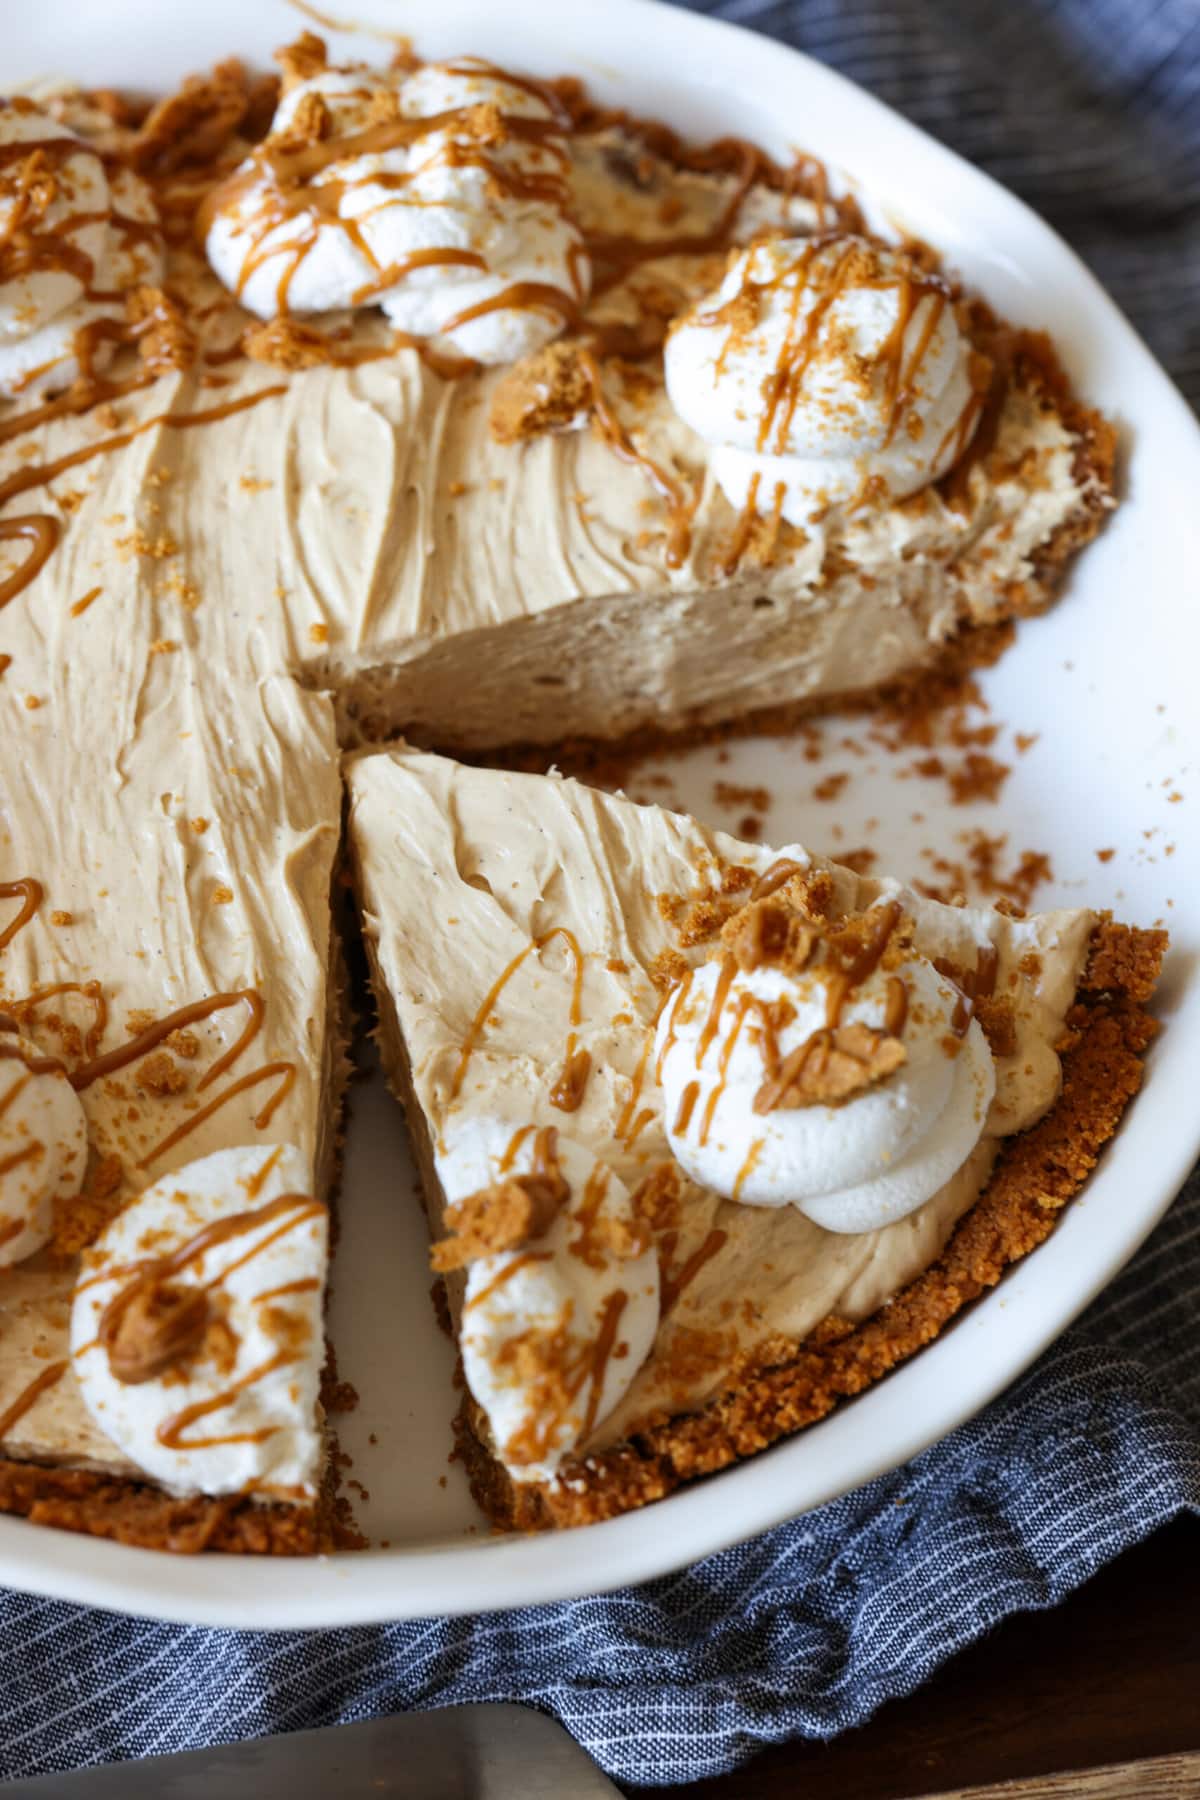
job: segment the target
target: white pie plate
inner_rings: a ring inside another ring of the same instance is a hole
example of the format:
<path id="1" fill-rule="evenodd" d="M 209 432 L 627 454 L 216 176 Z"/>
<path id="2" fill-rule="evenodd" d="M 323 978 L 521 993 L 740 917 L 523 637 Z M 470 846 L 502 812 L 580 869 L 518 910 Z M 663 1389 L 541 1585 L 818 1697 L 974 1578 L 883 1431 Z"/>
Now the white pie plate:
<path id="1" fill-rule="evenodd" d="M 909 758 L 831 756 L 854 776 L 835 808 L 813 800 L 814 768 L 788 743 L 747 741 L 719 768 L 709 750 L 675 761 L 673 800 L 730 829 L 736 816 L 715 804 L 713 779 L 770 786 L 769 838 L 830 848 L 872 842 L 889 872 L 921 874 L 921 851 L 975 824 L 1009 835 L 1009 849 L 1050 848 L 1056 876 L 1036 902 L 1108 906 L 1135 923 L 1168 922 L 1175 940 L 1160 1007 L 1169 1027 L 1149 1059 L 1147 1084 L 1094 1178 L 1049 1241 L 912 1363 L 810 1432 L 657 1506 L 580 1532 L 505 1539 L 491 1536 L 450 1464 L 451 1349 L 433 1325 L 423 1236 L 399 1114 L 376 1077 L 355 1089 L 332 1320 L 342 1370 L 362 1396 L 340 1434 L 372 1499 L 358 1510 L 375 1548 L 302 1563 L 147 1553 L 0 1518 L 0 1584 L 197 1625 L 323 1627 L 547 1602 L 644 1580 L 740 1541 L 896 1467 L 980 1409 L 1018 1375 L 1120 1269 L 1159 1219 L 1187 1175 L 1199 1143 L 1200 987 L 1192 976 L 1200 930 L 1200 836 L 1186 827 L 1200 797 L 1194 682 L 1200 651 L 1193 586 L 1200 555 L 1200 431 L 1183 401 L 1122 316 L 1067 247 L 1017 200 L 845 80 L 770 41 L 646 0 L 522 0 L 344 0 L 357 21 L 411 34 L 421 54 L 475 53 L 540 74 L 579 72 L 598 95 L 704 136 L 740 132 L 779 154 L 800 145 L 847 173 L 895 220 L 931 242 L 1009 319 L 1051 331 L 1080 390 L 1122 424 L 1128 455 L 1125 504 L 1050 616 L 1022 627 L 1019 646 L 984 683 L 996 719 L 1040 738 L 1018 762 L 997 806 L 951 807 L 941 784 L 913 778 Z M 152 91 L 234 52 L 257 64 L 308 22 L 282 0 L 107 0 L 102 8 L 42 0 L 9 18 L 4 58 L 11 83 L 53 74 Z M 332 37 L 342 54 L 387 57 L 387 42 Z"/>

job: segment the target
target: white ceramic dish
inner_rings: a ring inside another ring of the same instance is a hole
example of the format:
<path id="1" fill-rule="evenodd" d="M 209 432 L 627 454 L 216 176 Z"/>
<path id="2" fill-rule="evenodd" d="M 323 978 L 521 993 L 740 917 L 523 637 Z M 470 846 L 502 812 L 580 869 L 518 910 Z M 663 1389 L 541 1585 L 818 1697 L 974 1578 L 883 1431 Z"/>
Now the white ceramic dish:
<path id="1" fill-rule="evenodd" d="M 1049 1242 L 916 1360 L 812 1431 L 660 1505 L 578 1533 L 497 1540 L 476 1514 L 450 1453 L 451 1349 L 432 1323 L 424 1243 L 400 1117 L 377 1078 L 355 1090 L 332 1321 L 343 1371 L 363 1396 L 341 1433 L 372 1500 L 359 1510 L 376 1548 L 312 1562 L 168 1557 L 0 1520 L 0 1584 L 195 1624 L 264 1627 L 328 1626 L 543 1602 L 640 1581 L 730 1545 L 897 1466 L 986 1404 L 1050 1342 L 1130 1257 L 1186 1178 L 1200 1139 L 1194 1072 L 1200 1053 L 1200 985 L 1192 978 L 1200 932 L 1200 836 L 1187 827 L 1200 795 L 1194 688 L 1200 640 L 1191 587 L 1200 558 L 1200 430 L 1163 372 L 1075 256 L 1019 202 L 865 94 L 806 58 L 740 31 L 644 0 L 527 0 L 517 9 L 479 0 L 345 0 L 357 20 L 411 34 L 422 54 L 476 53 L 541 74 L 579 72 L 599 95 L 701 135 L 741 132 L 780 154 L 802 145 L 851 175 L 894 218 L 934 244 L 1007 318 L 1051 331 L 1081 391 L 1122 423 L 1130 452 L 1125 505 L 1050 616 L 1023 627 L 1019 645 L 984 684 L 996 717 L 1013 730 L 1040 733 L 993 807 L 951 807 L 943 785 L 912 777 L 911 759 L 839 752 L 836 726 L 819 770 L 785 742 L 745 742 L 719 768 L 710 750 L 673 763 L 674 799 L 728 827 L 737 817 L 714 804 L 714 779 L 770 786 L 769 837 L 835 848 L 870 841 L 892 872 L 922 874 L 921 851 L 975 824 L 1009 835 L 1010 849 L 1050 848 L 1057 877 L 1037 902 L 1089 902 L 1141 923 L 1166 920 L 1175 940 L 1161 1005 L 1169 1028 L 1150 1058 L 1148 1083 L 1092 1181 Z M 258 64 L 308 22 L 282 0 L 190 0 L 177 8 L 130 0 L 81 9 L 74 0 L 44 0 L 10 20 L 4 55 L 10 82 L 54 74 L 153 91 L 232 52 Z M 813 779 L 841 766 L 853 774 L 835 808 L 812 799 Z M 334 52 L 386 57 L 387 44 L 333 37 Z"/>

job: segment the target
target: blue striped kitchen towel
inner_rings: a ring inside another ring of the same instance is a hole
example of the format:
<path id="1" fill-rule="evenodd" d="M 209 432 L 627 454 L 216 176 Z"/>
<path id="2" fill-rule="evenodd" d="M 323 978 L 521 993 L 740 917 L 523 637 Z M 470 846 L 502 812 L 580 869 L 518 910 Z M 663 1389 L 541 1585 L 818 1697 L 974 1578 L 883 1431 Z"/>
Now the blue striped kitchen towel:
<path id="1" fill-rule="evenodd" d="M 413 1708 L 491 1699 L 522 1700 L 557 1714 L 607 1771 L 626 1781 L 661 1785 L 724 1772 L 762 1745 L 800 1735 L 831 1737 L 922 1682 L 948 1657 L 1012 1611 L 1051 1606 L 1104 1563 L 1186 1507 L 1200 1507 L 1200 1178 L 1196 1178 L 1135 1262 L 1082 1319 L 1001 1401 L 905 1468 L 758 1540 L 635 1591 L 510 1614 L 283 1637 L 175 1628 L 0 1594 L 0 1778 L 33 1774 Z M 702 9 L 776 35 L 841 68 L 1022 194 L 1082 252 L 1193 400 L 1200 403 L 1200 0 L 725 0 Z"/>

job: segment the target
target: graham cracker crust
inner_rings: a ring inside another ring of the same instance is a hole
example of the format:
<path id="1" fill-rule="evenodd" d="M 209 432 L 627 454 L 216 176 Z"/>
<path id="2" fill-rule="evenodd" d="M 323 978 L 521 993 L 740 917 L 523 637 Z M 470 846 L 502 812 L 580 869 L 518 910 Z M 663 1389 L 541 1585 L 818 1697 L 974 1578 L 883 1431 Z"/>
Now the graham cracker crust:
<path id="1" fill-rule="evenodd" d="M 35 1524 L 55 1527 L 142 1548 L 188 1553 L 212 1550 L 247 1554 L 306 1555 L 332 1548 L 334 1533 L 334 1499 L 331 1487 L 312 1507 L 259 1503 L 243 1496 L 175 1498 L 150 1484 L 96 1473 L 0 1460 L 0 1512 L 26 1517 Z"/>
<path id="2" fill-rule="evenodd" d="M 998 1282 L 1006 1269 L 1045 1241 L 1061 1212 L 1084 1183 L 1142 1081 L 1142 1055 L 1159 1028 L 1145 1010 L 1166 948 L 1166 933 L 1120 925 L 1106 917 L 1097 925 L 1062 1047 L 1062 1092 L 1048 1114 L 1030 1130 L 1004 1142 L 988 1185 L 955 1230 L 938 1261 L 861 1324 L 829 1316 L 803 1343 L 781 1338 L 760 1345 L 732 1372 L 726 1389 L 695 1414 L 655 1417 L 625 1444 L 581 1462 L 565 1465 L 560 1483 L 514 1483 L 477 1432 L 482 1418 L 468 1394 L 456 1425 L 458 1446 L 475 1498 L 497 1527 L 529 1530 L 590 1524 L 657 1500 L 686 1484 L 762 1450 L 825 1416 L 841 1401 L 860 1393 L 937 1337 L 961 1310 Z"/>

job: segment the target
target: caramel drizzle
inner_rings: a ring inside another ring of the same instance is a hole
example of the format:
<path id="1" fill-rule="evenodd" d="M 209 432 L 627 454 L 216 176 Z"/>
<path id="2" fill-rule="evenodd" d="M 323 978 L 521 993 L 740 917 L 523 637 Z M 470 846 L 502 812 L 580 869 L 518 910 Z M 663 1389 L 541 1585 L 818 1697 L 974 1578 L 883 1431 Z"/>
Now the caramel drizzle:
<path id="1" fill-rule="evenodd" d="M 20 898 L 22 902 L 21 908 L 15 916 L 0 932 L 0 953 L 4 950 L 22 928 L 34 918 L 44 898 L 44 889 L 41 883 L 30 876 L 15 881 L 0 883 L 0 899 Z"/>
<path id="2" fill-rule="evenodd" d="M 148 1026 L 122 1045 L 97 1056 L 89 1040 L 88 1059 L 71 1074 L 72 1085 L 80 1092 L 98 1079 L 113 1073 L 154 1049 L 176 1030 L 198 1022 L 218 1011 L 243 1003 L 249 1007 L 249 1017 L 245 1027 L 232 1046 L 222 1054 L 197 1084 L 197 1091 L 204 1090 L 236 1061 L 260 1030 L 265 1010 L 261 994 L 252 989 L 224 992 L 184 1005 Z M 98 990 L 98 983 L 88 984 Z"/>
<path id="3" fill-rule="evenodd" d="M 517 1129 L 513 1134 L 499 1162 L 499 1171 L 503 1173 L 508 1171 L 512 1166 L 523 1144 L 529 1135 L 534 1132 L 535 1128 L 531 1123 Z"/>
<path id="4" fill-rule="evenodd" d="M 38 574 L 57 546 L 60 535 L 59 521 L 50 515 L 25 515 L 0 520 L 0 542 L 23 540 L 29 543 L 28 553 L 23 561 L 0 582 L 0 611 L 10 603 Z"/>
<path id="5" fill-rule="evenodd" d="M 164 1447 L 177 1451 L 189 1451 L 241 1443 L 261 1443 L 277 1432 L 278 1426 L 260 1426 L 251 1431 L 227 1433 L 221 1435 L 184 1439 L 183 1433 L 191 1425 L 232 1404 L 242 1392 L 274 1371 L 301 1359 L 298 1353 L 281 1349 L 266 1361 L 244 1375 L 219 1394 L 191 1404 L 158 1425 L 155 1436 Z"/>
<path id="6" fill-rule="evenodd" d="M 529 955 L 539 953 L 555 937 L 562 937 L 572 959 L 574 972 L 568 1034 L 564 1054 L 564 1070 L 551 1092 L 551 1102 L 565 1111 L 574 1111 L 582 1100 L 590 1065 L 590 1055 L 586 1051 L 576 1054 L 576 1031 L 583 1017 L 581 1005 L 584 959 L 575 934 L 565 927 L 558 926 L 534 939 L 513 957 L 489 990 L 470 1025 L 461 1047 L 458 1062 L 452 1077 L 448 1096 L 451 1101 L 459 1094 L 471 1057 L 476 1049 L 501 993 Z M 587 1066 L 580 1075 L 583 1057 L 587 1057 Z M 573 1099 L 574 1105 L 563 1105 L 564 1101 Z"/>
<path id="7" fill-rule="evenodd" d="M 667 537 L 666 560 L 669 567 L 678 569 L 686 559 L 690 548 L 692 521 L 699 498 L 698 490 L 692 492 L 633 444 L 616 414 L 605 392 L 595 355 L 590 350 L 581 350 L 580 360 L 589 384 L 593 425 L 619 461 L 639 469 L 667 506 Z"/>
<path id="8" fill-rule="evenodd" d="M 734 187 L 715 225 L 708 232 L 667 235 L 656 238 L 643 238 L 625 234 L 590 233 L 587 239 L 587 248 L 594 261 L 600 264 L 592 286 L 596 298 L 620 282 L 633 268 L 646 261 L 677 255 L 706 255 L 725 248 L 730 241 L 744 198 L 756 179 L 773 167 L 760 149 L 746 140 L 723 138 L 708 146 L 685 146 L 671 133 L 670 160 L 692 171 L 702 173 L 727 168 L 732 157 L 736 155 L 738 166 Z"/>
<path id="9" fill-rule="evenodd" d="M 677 1271 L 670 1272 L 667 1264 L 674 1249 L 677 1234 L 668 1232 L 663 1242 L 664 1259 L 660 1271 L 660 1303 L 663 1316 L 672 1309 L 684 1290 L 692 1282 L 707 1262 L 720 1251 L 728 1239 L 728 1232 L 715 1227 Z"/>
<path id="10" fill-rule="evenodd" d="M 633 1137 L 625 1137 L 630 1130 L 637 1104 L 640 1097 L 654 1034 L 648 1031 L 632 1078 L 630 1092 L 614 1127 L 614 1137 L 619 1142 L 624 1142 L 627 1149 Z"/>
<path id="11" fill-rule="evenodd" d="M 700 1081 L 694 1080 L 686 1085 L 681 1096 L 679 1108 L 672 1128 L 674 1135 L 681 1136 L 686 1134 L 700 1089 Z"/>
<path id="12" fill-rule="evenodd" d="M 716 1037 L 724 1007 L 737 972 L 737 966 L 733 957 L 727 954 L 723 957 L 708 1014 L 698 1040 L 696 1052 L 696 1066 L 702 1066 L 711 1045 Z"/>
<path id="13" fill-rule="evenodd" d="M 655 1072 L 655 1080 L 661 1084 L 663 1071 L 666 1059 L 674 1045 L 681 1012 L 685 1006 L 695 972 L 689 968 L 677 986 L 667 1029 L 662 1046 L 656 1059 Z"/>
<path id="14" fill-rule="evenodd" d="M 552 1260 L 553 1251 L 525 1251 L 508 1262 L 479 1293 L 471 1297 L 464 1307 L 464 1311 L 469 1311 L 482 1304 L 489 1298 L 521 1269 L 534 1263 Z"/>
<path id="15" fill-rule="evenodd" d="M 295 1294 L 316 1291 L 321 1286 L 317 1277 L 300 1278 L 253 1296 L 252 1304 L 257 1304 Z"/>
<path id="16" fill-rule="evenodd" d="M 40 1160 L 44 1153 L 45 1147 L 40 1141 L 32 1140 L 20 1149 L 0 1159 L 0 1175 L 4 1175 L 23 1165 Z"/>
<path id="17" fill-rule="evenodd" d="M 766 898 L 772 895 L 790 879 L 805 872 L 803 866 L 791 859 L 781 858 L 776 861 L 760 876 L 751 889 L 749 899 L 754 901 Z"/>
<path id="18" fill-rule="evenodd" d="M 27 1051 L 20 1045 L 0 1042 L 0 1059 L 19 1060 L 30 1074 L 56 1073 L 66 1076 L 66 1067 L 59 1059 L 52 1056 L 41 1056 Z M 0 1030 L 17 1032 L 20 1028 L 16 1020 L 10 1021 L 7 1015 L 0 1015 Z"/>
<path id="19" fill-rule="evenodd" d="M 100 585 L 91 589 L 77 601 L 72 604 L 69 610 L 72 617 L 77 617 L 83 614 L 104 591 Z"/>
<path id="20" fill-rule="evenodd" d="M 19 1235 L 25 1228 L 24 1221 L 19 1218 L 9 1220 L 0 1227 L 0 1247 L 10 1242 Z"/>
<path id="21" fill-rule="evenodd" d="M 835 962 L 827 975 L 825 1024 L 799 1045 L 767 1075 L 754 1098 L 753 1109 L 759 1115 L 770 1112 L 777 1106 L 789 1087 L 814 1058 L 824 1062 L 833 1046 L 835 1034 L 852 993 L 869 978 L 879 966 L 891 937 L 902 917 L 902 908 L 896 900 L 890 900 L 877 909 L 868 938 L 846 962 Z M 907 1015 L 907 994 L 897 995 L 896 987 L 903 991 L 903 983 L 894 977 L 895 987 L 889 981 L 884 1016 L 900 1017 L 901 1026 Z"/>
<path id="22" fill-rule="evenodd" d="M 766 1142 L 765 1138 L 758 1138 L 752 1141 L 748 1152 L 736 1176 L 731 1198 L 735 1201 L 739 1200 L 744 1185 L 757 1166 Z"/>
<path id="23" fill-rule="evenodd" d="M 15 1425 L 34 1405 L 41 1396 L 61 1379 L 69 1365 L 65 1360 L 51 1364 L 29 1383 L 0 1416 L 0 1439 L 7 1437 Z"/>
<path id="24" fill-rule="evenodd" d="M 569 1250 L 593 1267 L 602 1266 L 603 1257 L 598 1259 L 592 1241 L 592 1234 L 609 1187 L 610 1171 L 599 1164 L 588 1176 L 574 1219 L 579 1233 L 568 1245 Z"/>
<path id="25" fill-rule="evenodd" d="M 185 1120 L 141 1158 L 136 1167 L 146 1168 L 207 1120 L 231 1099 L 265 1080 L 279 1077 L 279 1083 L 275 1091 L 252 1120 L 256 1129 L 264 1129 L 295 1084 L 297 1071 L 294 1062 L 276 1061 L 248 1073 L 229 1085 L 206 1106 Z"/>
<path id="26" fill-rule="evenodd" d="M 55 173 L 77 156 L 88 154 L 88 147 L 73 137 L 16 139 L 0 147 L 0 171 L 15 171 L 8 179 L 11 213 L 0 242 L 0 280 L 6 283 L 36 272 L 67 272 L 80 282 L 88 297 L 95 297 L 93 286 L 95 267 L 92 256 L 70 240 L 70 234 L 90 224 L 111 221 L 111 210 L 69 212 L 55 224 L 46 226 L 41 222 L 45 207 L 38 204 L 37 191 L 40 182 L 50 181 L 49 205 L 65 190 Z M 19 112 L 30 110 L 18 100 L 7 103 Z"/>
<path id="27" fill-rule="evenodd" d="M 18 1076 L 12 1085 L 0 1099 L 0 1116 L 1 1118 L 28 1084 L 32 1073 L 28 1071 L 24 1074 Z M 0 1242 L 5 1241 L 0 1237 Z"/>
<path id="28" fill-rule="evenodd" d="M 990 997 L 994 993 L 999 959 L 997 950 L 992 944 L 986 944 L 978 950 L 975 968 L 965 973 L 944 958 L 935 958 L 932 966 L 955 987 L 957 997 L 950 1023 L 950 1031 L 954 1037 L 961 1038 L 965 1035 L 975 1014 L 978 999 Z"/>
<path id="29" fill-rule="evenodd" d="M 615 1347 L 620 1321 L 629 1298 L 625 1290 L 617 1289 L 606 1300 L 597 1336 L 594 1343 L 587 1377 L 589 1381 L 589 1395 L 580 1431 L 580 1438 L 585 1441 L 594 1427 L 608 1363 Z"/>
<path id="30" fill-rule="evenodd" d="M 565 1112 L 575 1112 L 581 1105 L 592 1064 L 591 1053 L 582 1048 L 567 1057 L 562 1074 L 550 1091 L 549 1098 L 550 1104 Z"/>

